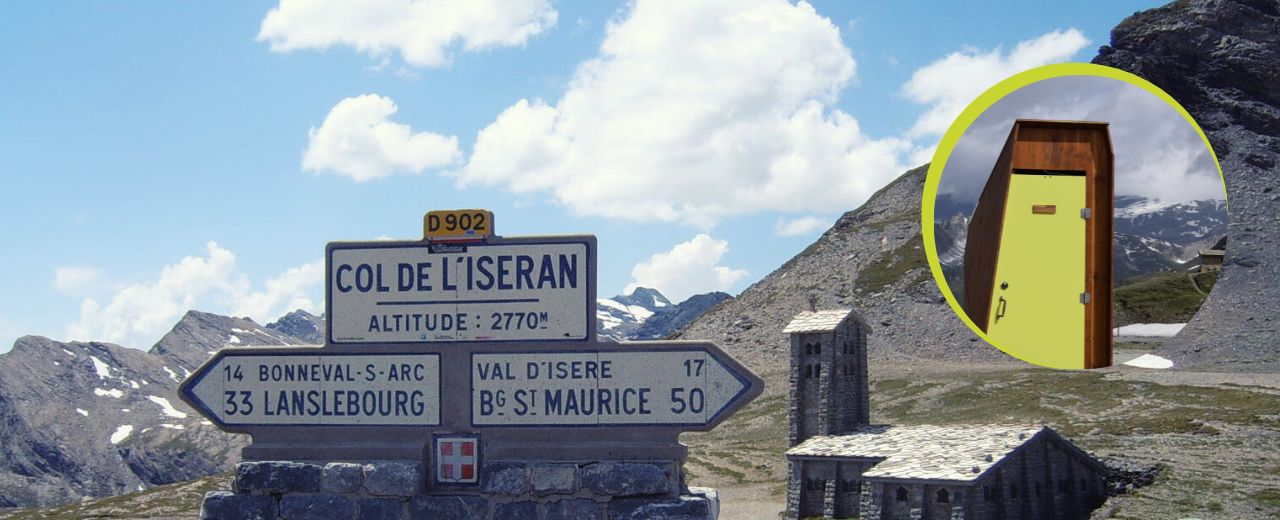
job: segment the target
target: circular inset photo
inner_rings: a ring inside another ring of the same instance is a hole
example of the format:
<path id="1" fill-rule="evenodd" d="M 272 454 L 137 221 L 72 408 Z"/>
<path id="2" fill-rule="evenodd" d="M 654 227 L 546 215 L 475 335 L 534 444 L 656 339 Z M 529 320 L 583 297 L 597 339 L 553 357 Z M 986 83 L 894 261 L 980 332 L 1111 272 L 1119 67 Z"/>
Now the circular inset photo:
<path id="1" fill-rule="evenodd" d="M 1060 64 L 1032 69 L 1002 81 L 971 104 L 944 135 L 929 170 L 922 206 L 926 251 L 933 274 L 947 300 L 964 321 L 990 344 L 1019 359 L 1049 368 L 1082 369 L 1111 366 L 1117 343 L 1135 352 L 1175 333 L 1193 315 L 1214 284 L 1225 246 L 1227 227 L 1226 190 L 1215 155 L 1199 126 L 1175 100 L 1147 81 L 1122 71 L 1091 64 Z M 1138 363 L 1160 364 L 1160 359 L 1146 354 Z"/>

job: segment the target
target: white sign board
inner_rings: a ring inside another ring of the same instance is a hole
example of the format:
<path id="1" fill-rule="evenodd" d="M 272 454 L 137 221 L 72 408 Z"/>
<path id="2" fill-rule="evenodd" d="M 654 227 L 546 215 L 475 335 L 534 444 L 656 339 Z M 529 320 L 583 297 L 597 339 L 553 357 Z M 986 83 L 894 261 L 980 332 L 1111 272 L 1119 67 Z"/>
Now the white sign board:
<path id="1" fill-rule="evenodd" d="M 718 415 L 732 406 L 751 388 L 751 382 L 704 349 L 692 348 L 684 350 L 658 349 L 651 351 L 603 351 L 548 353 L 475 353 L 471 357 L 472 403 L 472 426 L 537 426 L 702 425 L 713 422 Z"/>
<path id="2" fill-rule="evenodd" d="M 206 364 L 183 385 L 184 397 L 203 414 L 224 427 L 275 425 L 374 425 L 434 426 L 440 424 L 440 358 L 438 354 L 371 354 L 365 355 L 315 354 L 311 355 L 238 353 L 233 349 L 224 349 L 217 354 L 213 362 Z"/>
<path id="3" fill-rule="evenodd" d="M 580 341 L 590 339 L 590 313 L 594 313 L 593 290 L 587 285 L 594 262 L 591 249 L 586 239 L 546 239 L 536 243 L 475 243 L 471 244 L 373 243 L 331 244 L 328 251 L 329 344 L 526 341 Z"/>

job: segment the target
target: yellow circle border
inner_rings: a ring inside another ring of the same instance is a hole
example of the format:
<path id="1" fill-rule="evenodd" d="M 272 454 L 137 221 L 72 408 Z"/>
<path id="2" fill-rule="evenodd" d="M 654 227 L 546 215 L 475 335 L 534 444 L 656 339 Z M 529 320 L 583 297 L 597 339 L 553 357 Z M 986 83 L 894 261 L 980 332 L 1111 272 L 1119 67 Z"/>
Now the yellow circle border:
<path id="1" fill-rule="evenodd" d="M 1093 76 L 1121 81 L 1139 87 L 1164 101 L 1178 112 L 1198 134 L 1212 157 L 1224 189 L 1224 202 L 1226 195 L 1225 178 L 1216 154 L 1202 129 L 1180 103 L 1159 87 L 1136 75 L 1110 67 L 1088 63 L 1061 63 L 1037 67 L 1016 74 L 1001 81 L 988 89 L 971 102 L 952 123 L 941 139 L 929 165 L 921 203 L 921 228 L 928 264 L 935 281 L 947 302 L 959 318 L 976 334 L 989 344 L 1015 358 L 1021 358 L 992 341 L 969 317 L 955 297 L 943 275 L 936 247 L 934 228 L 934 216 L 935 204 L 942 173 L 951 154 L 960 139 L 979 116 L 1008 95 L 1024 87 L 1044 80 L 1068 76 Z"/>

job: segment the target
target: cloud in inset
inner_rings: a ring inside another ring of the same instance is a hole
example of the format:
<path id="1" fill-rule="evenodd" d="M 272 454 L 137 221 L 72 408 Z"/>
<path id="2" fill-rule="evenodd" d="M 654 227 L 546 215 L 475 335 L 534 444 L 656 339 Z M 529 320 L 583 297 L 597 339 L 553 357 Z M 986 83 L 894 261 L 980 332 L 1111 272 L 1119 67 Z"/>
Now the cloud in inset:
<path id="1" fill-rule="evenodd" d="M 1173 202 L 1224 198 L 1223 186 L 1212 156 L 1197 132 L 1176 110 L 1157 97 L 1136 86 L 1114 79 L 1090 76 L 1070 76 L 1047 79 L 1027 86 L 1006 96 L 981 115 L 959 140 L 949 159 L 940 184 L 940 193 L 948 193 L 963 201 L 976 201 L 1016 118 L 1099 121 L 1108 123 L 1115 159 L 1115 187 L 1117 195 L 1130 195 Z"/>

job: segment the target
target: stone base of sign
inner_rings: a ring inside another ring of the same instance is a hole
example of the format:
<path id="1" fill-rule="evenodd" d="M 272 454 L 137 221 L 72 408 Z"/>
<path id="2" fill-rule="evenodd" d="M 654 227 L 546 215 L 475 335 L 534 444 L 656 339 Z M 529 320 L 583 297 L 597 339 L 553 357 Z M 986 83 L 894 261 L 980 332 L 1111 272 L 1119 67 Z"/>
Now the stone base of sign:
<path id="1" fill-rule="evenodd" d="M 408 520 L 486 519 L 495 520 L 617 520 L 650 519 L 717 520 L 719 511 L 718 495 L 714 489 L 684 487 L 677 461 L 623 461 L 561 462 L 489 461 L 480 467 L 480 484 L 468 487 L 432 486 L 425 466 L 419 461 L 404 461 L 381 461 L 363 464 L 340 462 L 321 464 L 309 462 L 267 461 L 245 462 L 237 465 L 233 491 L 212 491 L 205 496 L 201 513 L 202 520 L 309 520 L 313 519 Z"/>

